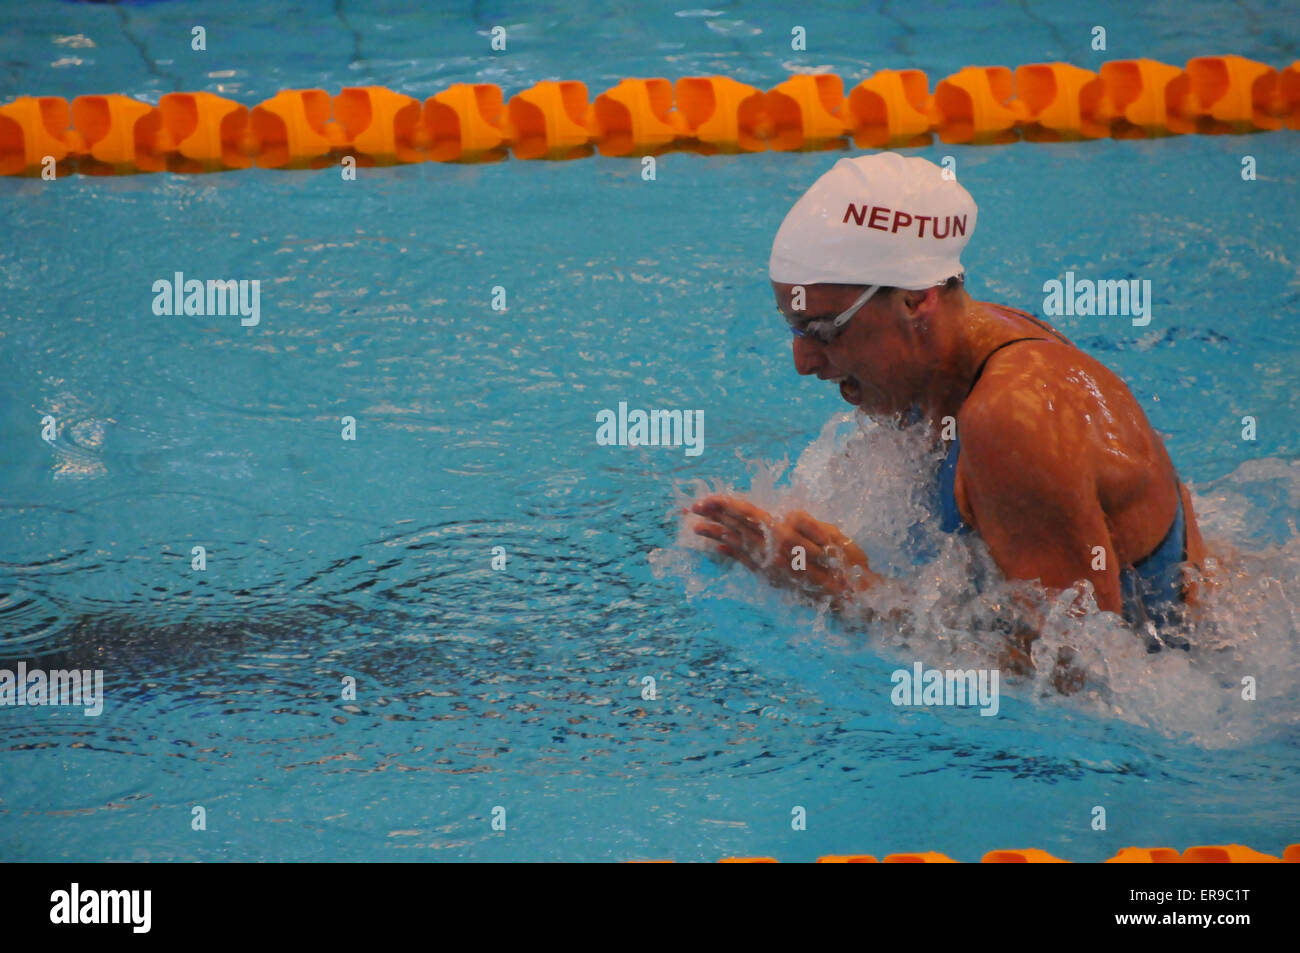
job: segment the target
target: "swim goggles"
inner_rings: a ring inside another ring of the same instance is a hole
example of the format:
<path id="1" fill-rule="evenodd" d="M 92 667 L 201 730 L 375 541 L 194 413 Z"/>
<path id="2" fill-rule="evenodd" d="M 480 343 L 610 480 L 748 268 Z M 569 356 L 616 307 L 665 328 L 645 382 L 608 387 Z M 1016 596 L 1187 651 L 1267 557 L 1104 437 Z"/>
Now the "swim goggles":
<path id="1" fill-rule="evenodd" d="M 827 345 L 837 337 L 852 318 L 883 286 L 877 285 L 868 288 L 848 309 L 833 319 L 813 320 L 798 326 L 790 322 L 790 332 L 796 337 L 809 337 L 823 345 Z M 786 320 L 791 322 L 787 315 Z"/>

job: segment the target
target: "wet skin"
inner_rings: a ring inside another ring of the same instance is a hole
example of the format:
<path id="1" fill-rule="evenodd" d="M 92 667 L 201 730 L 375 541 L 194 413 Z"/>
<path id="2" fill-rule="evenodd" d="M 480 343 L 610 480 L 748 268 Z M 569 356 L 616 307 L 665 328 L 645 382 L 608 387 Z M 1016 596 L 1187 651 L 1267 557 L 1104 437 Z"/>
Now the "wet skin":
<path id="1" fill-rule="evenodd" d="M 918 404 L 938 442 L 943 416 L 955 417 L 962 444 L 954 491 L 962 517 L 985 540 L 996 563 L 1010 580 L 1038 580 L 1050 590 L 1064 590 L 1085 579 L 1092 582 L 1100 609 L 1121 612 L 1120 570 L 1154 551 L 1169 530 L 1181 492 L 1186 520 L 1189 562 L 1200 565 L 1206 556 L 1189 493 L 1179 481 L 1165 447 L 1127 386 L 1111 371 L 1075 347 L 1059 341 L 1033 321 L 992 304 L 973 301 L 963 288 L 878 293 L 850 320 L 842 333 L 825 345 L 809 337 L 792 337 L 792 356 L 798 374 L 839 382 L 842 397 L 875 418 L 891 418 Z M 801 512 L 778 518 L 738 496 L 712 495 L 689 508 L 699 518 L 694 532 L 715 541 L 718 554 L 741 562 L 776 584 L 831 597 L 836 604 L 879 582 L 863 552 L 838 529 Z M 863 289 L 845 285 L 806 285 L 803 311 L 792 308 L 792 285 L 773 283 L 779 309 L 793 325 L 833 317 L 851 306 Z M 967 397 L 978 366 L 1000 343 L 1029 336 L 1052 339 L 1018 343 L 994 353 Z M 796 544 L 806 547 L 808 570 L 793 570 L 789 553 Z M 1093 569 L 1096 546 L 1106 548 L 1105 569 Z"/>

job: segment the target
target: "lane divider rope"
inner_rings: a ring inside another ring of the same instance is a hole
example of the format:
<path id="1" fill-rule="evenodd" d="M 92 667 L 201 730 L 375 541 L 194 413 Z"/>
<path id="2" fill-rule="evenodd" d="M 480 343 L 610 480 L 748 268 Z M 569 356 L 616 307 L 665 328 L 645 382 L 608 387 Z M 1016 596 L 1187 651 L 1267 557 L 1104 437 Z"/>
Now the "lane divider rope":
<path id="1" fill-rule="evenodd" d="M 1108 61 L 1096 73 L 1064 62 L 966 68 L 939 81 L 932 93 L 922 70 L 879 70 L 846 93 L 837 74 L 796 74 L 767 91 L 721 76 L 626 79 L 589 101 L 586 84 L 578 81 L 543 81 L 505 100 L 498 85 L 457 83 L 423 101 L 380 86 L 346 87 L 335 97 L 320 89 L 287 89 L 252 107 L 209 92 L 163 94 L 156 106 L 116 93 L 73 98 L 26 96 L 0 106 L 0 175 L 23 175 L 108 174 L 166 171 L 192 173 L 248 168 L 322 168 L 350 155 L 360 165 L 493 161 L 510 154 L 519 159 L 571 159 L 588 155 L 629 156 L 684 149 L 708 153 L 817 150 L 845 147 L 878 148 L 928 144 L 935 133 L 945 143 L 999 144 L 1023 139 L 1032 142 L 1239 133 L 1300 127 L 1300 59 L 1280 71 L 1260 62 L 1231 55 L 1196 57 L 1180 68 L 1148 59 Z"/>
<path id="2" fill-rule="evenodd" d="M 1260 853 L 1244 845 L 1192 846 L 1181 853 L 1171 848 L 1124 848 L 1103 863 L 1300 863 L 1300 843 L 1287 846 L 1282 857 Z M 938 852 L 888 854 L 880 862 L 874 855 L 827 855 L 818 858 L 817 863 L 956 863 L 952 859 Z M 982 863 L 1069 863 L 1040 849 L 1022 849 L 989 851 L 981 859 Z M 729 857 L 720 859 L 719 863 L 777 863 L 777 859 L 769 857 Z M 633 861 L 643 863 L 668 861 Z"/>

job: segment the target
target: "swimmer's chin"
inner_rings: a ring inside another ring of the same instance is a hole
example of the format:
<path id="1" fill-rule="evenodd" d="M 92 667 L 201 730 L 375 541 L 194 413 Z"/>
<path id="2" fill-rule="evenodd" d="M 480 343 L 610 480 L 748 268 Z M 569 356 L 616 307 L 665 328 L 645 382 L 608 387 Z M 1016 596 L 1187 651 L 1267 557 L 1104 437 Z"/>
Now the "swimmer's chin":
<path id="1" fill-rule="evenodd" d="M 860 413 L 883 422 L 888 420 L 897 415 L 889 411 L 882 411 L 880 407 L 865 399 L 863 387 L 857 379 L 850 376 L 846 376 L 838 381 L 841 398 L 856 409 Z"/>
<path id="2" fill-rule="evenodd" d="M 897 412 L 883 412 L 877 407 L 864 405 L 864 395 L 862 385 L 856 378 L 847 375 L 832 381 L 838 384 L 841 398 L 862 413 L 881 423 L 893 422 L 897 424 L 901 419 L 901 415 Z"/>

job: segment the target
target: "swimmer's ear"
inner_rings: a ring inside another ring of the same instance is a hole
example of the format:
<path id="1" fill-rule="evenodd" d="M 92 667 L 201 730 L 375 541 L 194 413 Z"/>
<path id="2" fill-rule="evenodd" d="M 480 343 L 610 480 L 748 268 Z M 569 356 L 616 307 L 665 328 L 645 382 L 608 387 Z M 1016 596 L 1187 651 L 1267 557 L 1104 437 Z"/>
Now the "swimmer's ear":
<path id="1" fill-rule="evenodd" d="M 898 304 L 902 309 L 906 317 L 910 319 L 931 314 L 937 306 L 941 290 L 935 286 L 927 289 L 915 290 L 898 289 L 894 292 L 897 296 Z"/>

